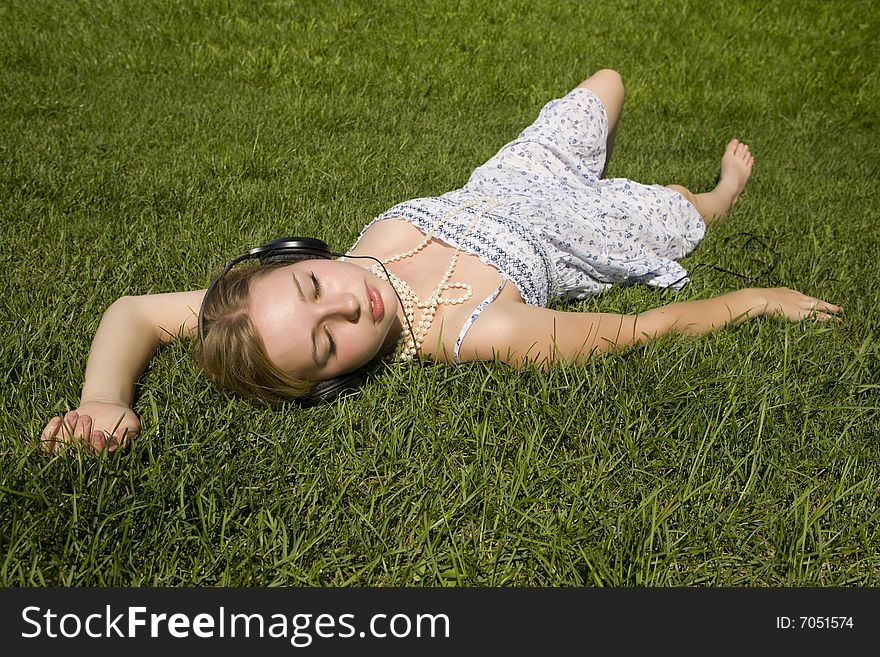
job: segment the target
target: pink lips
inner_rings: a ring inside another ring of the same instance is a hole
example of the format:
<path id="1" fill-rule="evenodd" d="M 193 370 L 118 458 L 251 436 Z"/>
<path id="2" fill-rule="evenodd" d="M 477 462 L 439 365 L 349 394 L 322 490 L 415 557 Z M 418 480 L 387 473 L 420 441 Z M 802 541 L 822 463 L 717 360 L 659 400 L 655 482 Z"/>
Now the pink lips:
<path id="1" fill-rule="evenodd" d="M 374 321 L 374 323 L 378 323 L 384 317 L 384 302 L 378 290 L 369 284 L 366 284 L 367 293 L 371 301 L 371 310 Z"/>

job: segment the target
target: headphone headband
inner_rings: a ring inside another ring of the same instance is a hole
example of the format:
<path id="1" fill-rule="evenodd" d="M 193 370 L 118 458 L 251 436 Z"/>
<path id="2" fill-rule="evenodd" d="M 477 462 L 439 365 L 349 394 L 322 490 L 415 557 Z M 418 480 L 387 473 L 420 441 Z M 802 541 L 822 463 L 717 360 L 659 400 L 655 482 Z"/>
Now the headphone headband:
<path id="1" fill-rule="evenodd" d="M 273 240 L 261 246 L 252 249 L 238 258 L 245 259 L 258 257 L 262 263 L 278 261 L 283 261 L 289 258 L 292 261 L 314 258 L 321 259 L 329 259 L 343 255 L 332 251 L 326 243 L 316 238 L 304 237 L 281 237 Z"/>

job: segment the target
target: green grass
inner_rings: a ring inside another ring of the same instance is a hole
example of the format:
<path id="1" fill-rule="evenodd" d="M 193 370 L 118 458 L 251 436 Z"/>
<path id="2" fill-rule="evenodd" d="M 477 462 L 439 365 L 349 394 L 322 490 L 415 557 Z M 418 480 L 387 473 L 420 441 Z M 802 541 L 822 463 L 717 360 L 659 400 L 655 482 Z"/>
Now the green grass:
<path id="1" fill-rule="evenodd" d="M 7 585 L 322 585 L 380 586 L 493 585 L 877 585 L 880 581 L 880 357 L 878 140 L 880 11 L 872 1 L 783 3 L 691 1 L 353 2 L 17 2 L 0 3 L 0 227 L 5 238 L 0 351 L 0 583 Z M 139 384 L 135 405 L 145 429 L 131 449 L 113 459 L 40 455 L 35 439 L 48 417 L 77 405 L 89 343 L 104 309 L 120 295 L 199 288 L 226 258 L 279 235 L 319 235 L 341 249 L 351 244 L 366 221 L 400 200 L 451 190 L 536 116 L 541 105 L 603 66 L 621 71 L 629 94 L 609 175 L 707 189 L 714 184 L 720 152 L 731 135 L 750 143 L 759 163 L 741 202 L 683 263 L 695 275 L 679 294 L 630 286 L 569 307 L 588 311 L 636 312 L 677 300 L 705 298 L 742 286 L 785 285 L 845 306 L 847 318 L 841 326 L 762 319 L 697 340 L 670 336 L 634 351 L 544 373 L 491 366 L 388 366 L 362 393 L 328 408 L 271 410 L 228 397 L 199 378 L 184 343 L 161 350 Z M 744 282 L 700 262 L 755 276 L 775 262 L 771 277 Z M 743 246 L 743 231 L 762 236 L 767 247 Z"/>

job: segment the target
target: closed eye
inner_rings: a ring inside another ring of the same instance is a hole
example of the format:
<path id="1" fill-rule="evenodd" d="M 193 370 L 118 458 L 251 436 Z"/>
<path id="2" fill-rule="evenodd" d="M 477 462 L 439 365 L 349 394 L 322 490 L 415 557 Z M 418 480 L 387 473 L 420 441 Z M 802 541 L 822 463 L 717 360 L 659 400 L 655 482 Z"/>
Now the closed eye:
<path id="1" fill-rule="evenodd" d="M 329 355 L 333 357 L 336 353 L 336 344 L 330 332 L 328 330 L 326 333 L 329 344 Z"/>
<path id="2" fill-rule="evenodd" d="M 316 300 L 319 299 L 322 291 L 320 283 L 314 273 L 310 272 L 309 276 L 313 284 L 314 290 L 314 295 Z M 334 356 L 336 353 L 336 343 L 328 329 L 326 333 L 329 347 L 328 352 L 329 356 Z"/>

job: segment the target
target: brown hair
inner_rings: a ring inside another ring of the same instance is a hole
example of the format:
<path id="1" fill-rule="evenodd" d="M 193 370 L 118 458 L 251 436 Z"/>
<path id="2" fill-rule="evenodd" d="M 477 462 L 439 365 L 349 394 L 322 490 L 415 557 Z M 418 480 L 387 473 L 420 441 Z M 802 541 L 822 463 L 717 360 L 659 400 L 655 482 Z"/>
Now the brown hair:
<path id="1" fill-rule="evenodd" d="M 263 342 L 251 320 L 249 312 L 249 301 L 251 285 L 276 268 L 290 264 L 282 262 L 256 266 L 241 266 L 228 272 L 205 301 L 203 309 L 204 344 L 196 337 L 193 355 L 196 364 L 212 382 L 245 398 L 277 403 L 308 394 L 316 383 L 290 376 L 270 361 Z"/>

